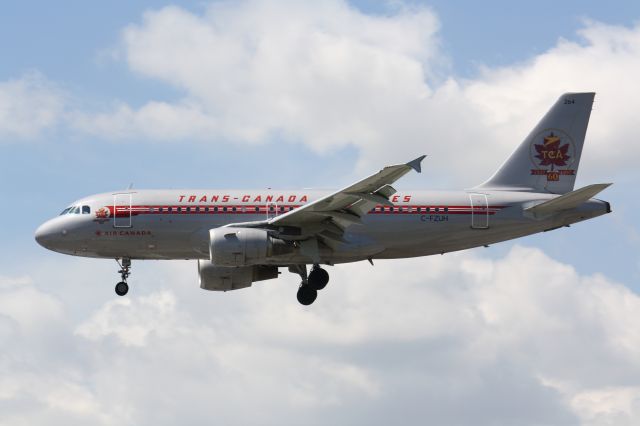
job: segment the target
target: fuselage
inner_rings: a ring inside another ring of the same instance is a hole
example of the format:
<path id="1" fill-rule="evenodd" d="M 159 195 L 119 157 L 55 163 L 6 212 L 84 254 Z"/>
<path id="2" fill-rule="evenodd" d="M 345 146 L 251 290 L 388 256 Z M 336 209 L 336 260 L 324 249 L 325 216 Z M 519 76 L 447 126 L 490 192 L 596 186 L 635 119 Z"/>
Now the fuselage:
<path id="1" fill-rule="evenodd" d="M 36 232 L 36 240 L 45 247 L 58 252 L 79 256 L 103 258 L 157 259 L 209 259 L 209 230 L 225 225 L 261 221 L 288 212 L 326 195 L 329 191 L 226 190 L 134 190 L 122 192 L 97 194 L 76 201 L 60 215 L 46 222 Z M 525 209 L 535 203 L 557 197 L 553 194 L 507 191 L 471 191 L 409 191 L 393 195 L 390 200 L 395 206 L 377 206 L 362 218 L 362 223 L 349 226 L 344 233 L 343 242 L 331 249 L 321 248 L 322 263 L 339 263 L 370 259 L 415 257 L 448 252 L 486 245 L 568 225 L 610 212 L 609 203 L 592 199 L 571 210 L 563 211 L 542 219 L 528 215 Z M 308 259 L 296 252 L 268 260 L 273 264 L 310 263 Z"/>

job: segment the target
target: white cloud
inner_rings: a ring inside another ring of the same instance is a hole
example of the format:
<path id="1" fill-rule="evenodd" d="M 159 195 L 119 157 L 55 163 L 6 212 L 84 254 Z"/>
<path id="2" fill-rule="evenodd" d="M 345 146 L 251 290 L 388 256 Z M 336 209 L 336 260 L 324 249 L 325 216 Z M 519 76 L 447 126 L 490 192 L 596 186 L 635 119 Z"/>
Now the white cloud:
<path id="1" fill-rule="evenodd" d="M 115 300 L 106 304 L 103 308 L 94 315 L 92 321 L 81 326 L 77 330 L 78 334 L 90 340 L 97 340 L 109 335 L 117 336 L 124 345 L 144 346 L 150 335 L 155 335 L 173 327 L 171 323 L 175 314 L 175 298 L 169 293 L 160 293 L 138 299 L 127 299 Z M 112 321 L 116 318 L 120 319 L 116 322 Z"/>
<path id="2" fill-rule="evenodd" d="M 597 389 L 592 391 L 588 390 L 580 393 L 570 400 L 573 408 L 579 413 L 585 425 L 592 425 L 596 426 L 609 425 L 613 426 L 634 425 L 640 417 L 640 387 L 623 387 Z"/>
<path id="3" fill-rule="evenodd" d="M 31 281 L 27 277 L 16 278 L 14 279 L 0 276 L 0 318 L 10 322 L 18 327 L 31 333 L 35 333 L 47 327 L 51 321 L 60 321 L 63 317 L 61 303 L 53 297 L 38 291 L 31 285 Z"/>
<path id="4" fill-rule="evenodd" d="M 239 2 L 215 2 L 201 15 L 173 6 L 146 13 L 141 22 L 123 29 L 121 50 L 114 57 L 124 59 L 133 72 L 177 88 L 184 96 L 174 101 L 150 100 L 137 108 L 120 99 L 101 111 L 70 108 L 64 94 L 37 72 L 0 84 L 0 139 L 31 139 L 63 122 L 80 132 L 108 139 L 167 141 L 199 140 L 214 143 L 302 143 L 320 154 L 349 146 L 359 150 L 359 175 L 389 162 L 405 161 L 422 153 L 430 154 L 424 166 L 430 173 L 432 186 L 443 183 L 470 186 L 488 177 L 524 137 L 559 94 L 567 91 L 596 90 L 597 95 L 580 177 L 610 179 L 614 174 L 635 173 L 635 159 L 640 153 L 635 140 L 635 111 L 640 108 L 640 89 L 631 83 L 640 72 L 640 25 L 628 28 L 587 21 L 579 34 L 580 42 L 561 40 L 554 47 L 522 63 L 497 68 L 483 67 L 476 78 L 461 79 L 449 74 L 447 55 L 439 46 L 439 19 L 429 8 L 401 6 L 387 15 L 368 15 L 340 0 L 311 2 L 248 0 Z"/>
<path id="5" fill-rule="evenodd" d="M 10 142 L 16 139 L 21 140 L 34 138 L 46 130 L 54 127 L 59 124 L 63 117 L 65 102 L 65 94 L 38 72 L 30 72 L 16 79 L 0 82 L 0 142 Z"/>
<path id="6" fill-rule="evenodd" d="M 27 289 L 34 296 L 44 332 L 33 333 L 27 328 L 14 327 L 4 340 L 4 352 L 0 362 L 0 424 L 152 424 L 199 423 L 214 416 L 224 424 L 299 424 L 304 417 L 306 424 L 345 422 L 352 424 L 382 424 L 427 416 L 437 424 L 636 424 L 640 419 L 637 404 L 640 386 L 640 296 L 601 275 L 585 276 L 536 249 L 516 247 L 503 258 L 492 260 L 472 252 L 417 259 L 331 267 L 332 280 L 312 307 L 302 307 L 295 302 L 296 276 L 286 273 L 280 280 L 258 283 L 251 288 L 223 294 L 199 290 L 193 263 L 136 263 L 136 277 L 127 298 L 107 301 L 79 318 L 69 315 L 77 301 L 73 286 L 53 298 L 26 279 L 0 279 L 3 299 L 16 300 Z M 62 310 L 37 301 L 53 299 Z M 32 323 L 14 315 L 21 325 Z"/>
<path id="7" fill-rule="evenodd" d="M 466 80 L 448 76 L 446 53 L 439 48 L 437 16 L 428 8 L 403 8 L 384 16 L 368 16 L 340 0 L 318 3 L 286 1 L 249 0 L 240 2 L 213 3 L 202 16 L 174 6 L 146 13 L 141 23 L 125 28 L 122 38 L 122 56 L 133 71 L 145 77 L 156 79 L 183 91 L 185 96 L 174 103 L 151 101 L 138 109 L 122 104 L 112 111 L 74 115 L 75 126 L 103 137 L 162 140 L 192 139 L 223 142 L 254 143 L 286 140 L 301 143 L 320 153 L 351 145 L 360 151 L 359 165 L 368 170 L 390 161 L 403 161 L 424 152 L 430 155 L 426 165 L 434 176 L 457 176 L 457 184 L 472 185 L 489 176 L 531 129 L 559 94 L 568 91 L 598 91 L 584 159 L 589 176 L 610 175 L 620 169 L 635 170 L 634 160 L 640 152 L 633 142 L 636 128 L 634 112 L 640 107 L 640 91 L 631 83 L 640 71 L 640 26 L 627 28 L 587 22 L 579 33 L 580 43 L 560 39 L 557 45 L 523 63 L 497 68 L 484 67 L 476 78 Z"/>
<path id="8" fill-rule="evenodd" d="M 169 7 L 145 14 L 142 24 L 128 26 L 123 35 L 125 55 L 132 70 L 145 76 L 158 79 L 185 91 L 186 97 L 178 103 L 161 105 L 168 113 L 180 114 L 182 124 L 169 133 L 175 137 L 206 139 L 229 139 L 252 143 L 263 142 L 276 135 L 307 144 L 319 152 L 348 144 L 381 144 L 385 136 L 372 122 L 384 123 L 391 116 L 405 115 L 431 92 L 425 80 L 433 77 L 442 60 L 437 40 L 438 21 L 429 9 L 401 10 L 390 16 L 369 16 L 338 0 L 319 3 L 252 1 L 213 4 L 202 17 L 176 7 Z M 147 109 L 158 104 L 151 103 L 137 110 L 121 108 L 106 121 L 92 122 L 92 115 L 81 117 L 83 129 L 92 129 L 97 133 L 120 137 L 122 133 L 109 130 L 125 128 L 131 137 L 154 135 L 156 119 L 147 115 Z"/>

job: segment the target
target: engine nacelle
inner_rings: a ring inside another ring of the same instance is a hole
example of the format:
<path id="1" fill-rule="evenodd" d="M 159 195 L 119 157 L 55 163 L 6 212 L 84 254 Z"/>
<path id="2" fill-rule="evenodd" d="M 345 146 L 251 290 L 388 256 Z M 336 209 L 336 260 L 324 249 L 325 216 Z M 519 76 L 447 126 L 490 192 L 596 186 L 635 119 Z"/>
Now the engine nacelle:
<path id="1" fill-rule="evenodd" d="M 273 279 L 278 277 L 278 268 L 274 266 L 259 265 L 239 267 L 223 267 L 215 265 L 206 260 L 198 260 L 198 267 L 200 286 L 203 289 L 215 291 L 227 291 L 250 287 L 254 281 Z"/>
<path id="2" fill-rule="evenodd" d="M 281 240 L 274 240 L 265 229 L 223 227 L 210 229 L 210 258 L 212 263 L 217 266 L 235 267 L 262 264 L 266 263 L 265 260 L 275 254 L 281 254 L 286 252 L 286 244 Z"/>

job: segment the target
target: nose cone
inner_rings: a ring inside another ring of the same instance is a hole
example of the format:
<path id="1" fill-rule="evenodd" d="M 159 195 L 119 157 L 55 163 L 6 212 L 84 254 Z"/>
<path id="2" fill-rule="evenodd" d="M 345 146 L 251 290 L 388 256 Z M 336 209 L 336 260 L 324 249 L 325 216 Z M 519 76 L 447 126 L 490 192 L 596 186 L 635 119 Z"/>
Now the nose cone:
<path id="1" fill-rule="evenodd" d="M 48 228 L 47 223 L 44 223 L 37 228 L 35 232 L 35 239 L 37 243 L 46 248 L 46 241 L 49 237 L 49 232 Z"/>
<path id="2" fill-rule="evenodd" d="M 35 232 L 35 240 L 42 246 L 46 248 L 50 249 L 53 242 L 58 239 L 61 233 L 59 227 L 54 225 L 51 220 L 41 225 Z"/>

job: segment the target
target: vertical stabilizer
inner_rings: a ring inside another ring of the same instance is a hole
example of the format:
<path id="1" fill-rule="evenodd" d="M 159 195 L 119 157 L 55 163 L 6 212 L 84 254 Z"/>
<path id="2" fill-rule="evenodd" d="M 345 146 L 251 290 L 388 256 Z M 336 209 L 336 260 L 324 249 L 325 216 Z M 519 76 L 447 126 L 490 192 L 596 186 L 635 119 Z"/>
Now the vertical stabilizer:
<path id="1" fill-rule="evenodd" d="M 595 93 L 567 93 L 562 95 L 527 137 L 491 178 L 480 186 L 480 189 L 545 192 L 563 194 L 573 190 Z"/>

